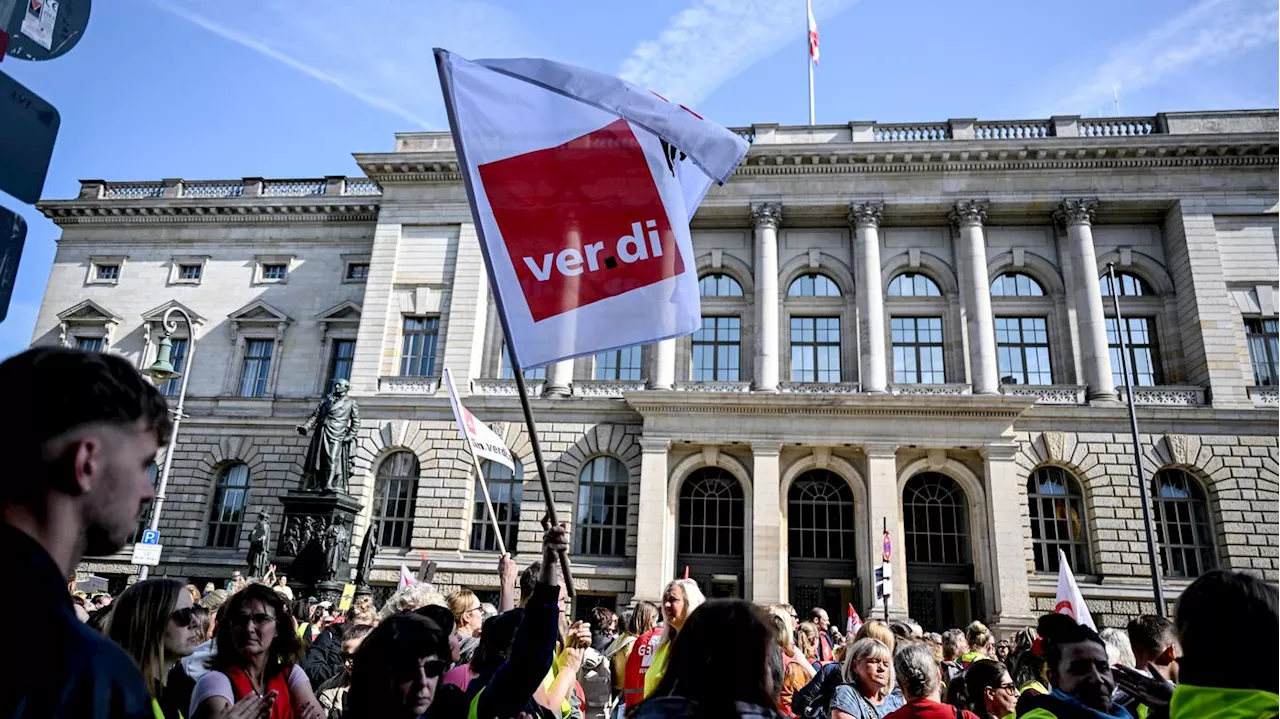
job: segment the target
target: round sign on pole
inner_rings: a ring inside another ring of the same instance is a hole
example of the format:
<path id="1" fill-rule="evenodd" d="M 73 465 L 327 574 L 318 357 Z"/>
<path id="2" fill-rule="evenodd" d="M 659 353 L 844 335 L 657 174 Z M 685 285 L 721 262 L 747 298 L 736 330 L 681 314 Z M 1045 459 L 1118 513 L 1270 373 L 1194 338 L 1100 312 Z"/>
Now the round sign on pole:
<path id="1" fill-rule="evenodd" d="M 891 541 L 889 532 L 885 530 L 883 537 L 883 561 L 887 563 L 890 562 L 891 554 Z"/>
<path id="2" fill-rule="evenodd" d="M 9 18 L 0 18 L 1 28 L 10 35 L 7 55 L 25 60 L 40 61 L 54 59 L 64 54 L 74 47 L 83 36 L 89 19 L 91 0 L 17 0 L 13 5 L 13 11 Z"/>

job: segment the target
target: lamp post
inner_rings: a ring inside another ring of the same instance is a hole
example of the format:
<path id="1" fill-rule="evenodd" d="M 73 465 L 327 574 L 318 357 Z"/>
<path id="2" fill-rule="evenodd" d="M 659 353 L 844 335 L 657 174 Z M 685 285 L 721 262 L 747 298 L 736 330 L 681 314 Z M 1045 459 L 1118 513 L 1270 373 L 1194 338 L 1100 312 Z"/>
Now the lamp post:
<path id="1" fill-rule="evenodd" d="M 158 344 L 157 359 L 145 372 L 157 383 L 181 377 L 181 382 L 176 407 L 172 410 L 173 420 L 164 462 L 153 504 L 152 513 L 148 526 L 149 530 L 157 530 L 165 499 L 167 486 L 181 420 L 184 416 L 183 408 L 191 369 L 194 359 L 196 340 L 193 322 L 188 313 L 176 306 L 168 309 L 163 316 L 162 322 L 165 332 Z M 171 361 L 172 347 L 171 336 L 178 326 L 175 315 L 180 315 L 186 324 L 188 341 L 183 372 L 176 371 Z M 140 579 L 145 580 L 149 574 L 149 567 L 144 565 L 140 569 Z"/>

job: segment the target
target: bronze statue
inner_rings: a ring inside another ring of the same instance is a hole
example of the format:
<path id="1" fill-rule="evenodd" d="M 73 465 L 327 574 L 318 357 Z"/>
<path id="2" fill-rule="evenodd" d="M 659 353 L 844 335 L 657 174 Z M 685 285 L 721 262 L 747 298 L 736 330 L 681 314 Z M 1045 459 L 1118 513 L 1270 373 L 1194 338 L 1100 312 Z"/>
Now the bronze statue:
<path id="1" fill-rule="evenodd" d="M 379 522 L 373 521 L 365 535 L 358 560 L 355 582 L 356 586 L 367 586 L 371 575 L 375 557 L 380 548 L 379 539 Z"/>
<path id="2" fill-rule="evenodd" d="M 326 581 L 334 579 L 347 559 L 350 538 L 343 521 L 338 518 L 334 518 L 327 531 L 325 537 L 324 548 L 326 552 L 327 565 L 324 573 Z"/>
<path id="3" fill-rule="evenodd" d="M 286 521 L 281 550 L 284 556 L 297 556 L 303 545 L 301 539 L 301 532 L 300 525 L 302 520 L 298 517 L 290 517 Z"/>
<path id="4" fill-rule="evenodd" d="M 327 492 L 346 491 L 352 472 L 352 462 L 359 425 L 358 405 L 349 395 L 349 381 L 338 380 L 331 391 L 305 421 L 296 428 L 299 434 L 305 435 L 314 429 L 303 466 L 304 489 L 308 491 Z"/>
<path id="5" fill-rule="evenodd" d="M 256 525 L 250 534 L 250 543 L 247 561 L 250 578 L 262 578 L 266 576 L 270 562 L 270 527 L 268 521 L 269 517 L 266 511 L 261 511 Z"/>

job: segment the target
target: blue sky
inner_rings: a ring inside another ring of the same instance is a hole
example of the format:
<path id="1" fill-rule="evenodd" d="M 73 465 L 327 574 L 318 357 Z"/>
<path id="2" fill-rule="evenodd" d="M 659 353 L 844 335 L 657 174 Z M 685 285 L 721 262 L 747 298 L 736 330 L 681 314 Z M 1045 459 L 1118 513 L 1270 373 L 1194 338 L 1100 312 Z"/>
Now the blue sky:
<path id="1" fill-rule="evenodd" d="M 804 0 L 509 0 L 498 2 L 407 0 L 361 3 L 342 0 L 98 0 L 84 39 L 63 58 L 37 64 L 8 58 L 0 68 L 51 102 L 61 112 L 62 124 L 44 192 L 46 199 L 75 197 L 81 178 L 120 180 L 359 175 L 350 153 L 391 150 L 395 131 L 446 128 L 430 48 L 440 45 L 471 57 L 542 56 L 586 66 L 642 83 L 722 124 L 802 123 L 808 118 Z M 1112 86 L 1119 88 L 1122 115 L 1205 109 L 1274 108 L 1279 104 L 1278 0 L 1076 0 L 1068 5 L 1008 0 L 904 2 L 900 0 L 813 0 L 820 30 L 822 62 L 815 73 L 818 123 L 927 121 L 951 118 L 1018 119 L 1062 114 L 1113 115 Z M 33 209 L 0 192 L 0 203 L 23 212 L 30 229 L 9 316 L 0 326 L 0 358 L 28 346 L 59 231 Z"/>

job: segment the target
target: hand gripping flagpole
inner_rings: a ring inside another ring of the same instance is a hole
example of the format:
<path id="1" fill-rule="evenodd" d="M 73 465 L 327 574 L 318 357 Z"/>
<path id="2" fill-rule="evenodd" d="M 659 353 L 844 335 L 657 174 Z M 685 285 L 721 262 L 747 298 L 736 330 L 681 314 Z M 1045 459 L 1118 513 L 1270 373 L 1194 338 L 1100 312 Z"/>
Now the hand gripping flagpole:
<path id="1" fill-rule="evenodd" d="M 435 54 L 444 103 L 453 138 L 461 176 L 465 186 L 480 246 L 491 285 L 499 299 L 495 304 L 511 362 L 526 425 L 531 441 L 537 471 L 546 508 L 546 520 L 553 526 L 558 526 L 559 522 L 541 448 L 536 424 L 530 404 L 523 371 L 519 364 L 517 351 L 512 339 L 510 325 L 488 253 L 483 224 L 480 219 L 475 202 L 475 192 L 463 142 L 458 127 L 452 76 L 447 67 L 442 50 L 437 49 Z M 559 553 L 559 561 L 567 594 L 572 598 L 575 594 L 570 564 L 567 552 L 562 549 Z"/>

